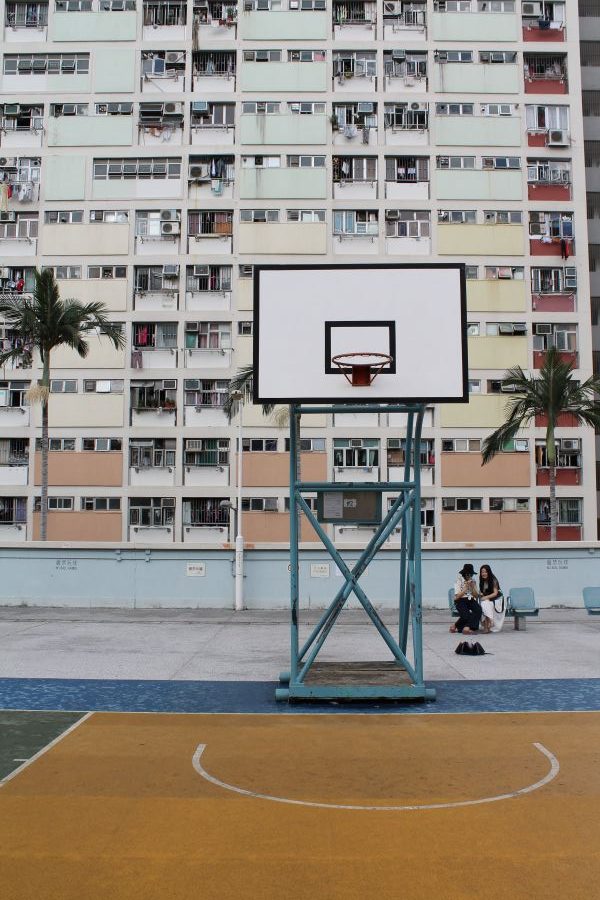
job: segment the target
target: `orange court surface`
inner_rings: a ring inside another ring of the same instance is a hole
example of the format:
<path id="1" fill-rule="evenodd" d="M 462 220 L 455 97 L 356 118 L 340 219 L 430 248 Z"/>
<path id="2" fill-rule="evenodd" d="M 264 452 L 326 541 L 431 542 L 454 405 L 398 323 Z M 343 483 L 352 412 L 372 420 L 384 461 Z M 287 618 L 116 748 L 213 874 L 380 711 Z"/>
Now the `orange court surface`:
<path id="1" fill-rule="evenodd" d="M 591 900 L 600 893 L 600 712 L 547 713 L 315 715 L 93 713 L 82 717 L 49 746 L 7 777 L 0 791 L 0 897 L 4 900 L 224 900 L 228 898 L 315 900 L 451 900 L 455 898 Z"/>

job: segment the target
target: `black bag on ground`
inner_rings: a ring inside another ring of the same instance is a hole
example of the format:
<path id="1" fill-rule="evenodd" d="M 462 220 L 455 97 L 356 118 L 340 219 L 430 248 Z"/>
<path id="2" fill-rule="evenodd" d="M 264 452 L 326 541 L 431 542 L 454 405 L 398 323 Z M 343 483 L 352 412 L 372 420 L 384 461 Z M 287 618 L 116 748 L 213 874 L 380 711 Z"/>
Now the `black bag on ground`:
<path id="1" fill-rule="evenodd" d="M 485 655 L 486 652 L 482 645 L 478 642 L 473 643 L 465 642 L 460 642 L 454 653 L 461 655 L 470 655 L 474 656 Z"/>

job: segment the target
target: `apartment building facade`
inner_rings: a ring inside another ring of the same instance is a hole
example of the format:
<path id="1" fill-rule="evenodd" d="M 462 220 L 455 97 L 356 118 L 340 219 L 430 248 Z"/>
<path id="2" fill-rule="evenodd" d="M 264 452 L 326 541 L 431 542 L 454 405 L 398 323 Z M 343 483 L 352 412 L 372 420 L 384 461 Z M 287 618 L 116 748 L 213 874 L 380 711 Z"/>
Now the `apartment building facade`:
<path id="1" fill-rule="evenodd" d="M 0 87 L 0 281 L 5 295 L 28 293 L 34 267 L 53 267 L 64 297 L 103 301 L 126 334 L 127 348 L 118 351 L 96 337 L 85 361 L 65 348 L 52 359 L 49 539 L 63 541 L 228 545 L 234 526 L 237 423 L 226 420 L 222 407 L 230 377 L 252 359 L 252 266 L 257 263 L 462 261 L 467 265 L 470 403 L 428 409 L 420 454 L 423 477 L 423 541 L 532 541 L 549 539 L 544 422 L 537 421 L 487 467 L 481 467 L 481 440 L 502 421 L 506 398 L 500 381 L 508 365 L 538 370 L 548 347 L 555 344 L 583 378 L 593 371 L 578 10 L 562 0 L 367 0 L 38 0 L 4 0 L 4 41 Z M 0 541 L 25 541 L 39 537 L 39 408 L 27 405 L 26 388 L 40 375 L 36 354 L 0 374 Z M 310 479 L 377 481 L 397 478 L 404 463 L 404 422 L 400 414 L 347 415 L 305 417 L 303 424 L 303 474 Z M 243 533 L 251 544 L 287 543 L 287 430 L 249 403 L 243 410 Z M 566 420 L 559 423 L 559 540 L 596 540 L 595 434 Z M 370 529 L 334 527 L 331 532 L 340 547 L 366 543 Z M 315 536 L 304 522 L 302 539 L 311 543 Z M 4 328 L 5 347 L 18 339 Z"/>

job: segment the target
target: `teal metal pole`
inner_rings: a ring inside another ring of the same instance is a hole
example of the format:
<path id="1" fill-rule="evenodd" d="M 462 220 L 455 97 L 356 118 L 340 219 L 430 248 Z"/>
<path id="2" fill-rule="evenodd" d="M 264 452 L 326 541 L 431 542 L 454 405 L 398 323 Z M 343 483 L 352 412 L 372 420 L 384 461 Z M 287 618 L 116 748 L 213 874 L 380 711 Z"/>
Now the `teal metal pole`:
<path id="1" fill-rule="evenodd" d="M 402 519 L 401 530 L 400 582 L 399 587 L 400 594 L 399 599 L 399 644 L 405 654 L 406 653 L 407 643 L 407 617 L 406 612 L 409 601 L 407 597 L 406 584 L 406 567 L 407 525 L 409 518 L 405 512 Z M 404 480 L 408 482 L 410 474 L 410 442 L 413 426 L 413 413 L 409 412 L 407 419 L 405 446 Z"/>
<path id="2" fill-rule="evenodd" d="M 422 628 L 422 573 L 421 540 L 421 471 L 420 454 L 424 407 L 421 407 L 416 423 L 415 436 L 414 494 L 412 542 L 413 546 L 413 574 L 414 582 L 413 613 L 412 617 L 413 625 L 413 647 L 417 684 L 423 684 L 423 651 Z M 417 447 L 419 452 L 418 460 L 416 456 Z"/>
<path id="3" fill-rule="evenodd" d="M 299 416 L 296 406 L 290 406 L 289 410 L 290 428 L 290 571 L 290 592 L 291 624 L 290 635 L 291 645 L 290 680 L 295 681 L 297 677 L 298 667 L 299 632 L 299 544 L 298 495 L 297 489 L 298 473 L 298 446 Z"/>

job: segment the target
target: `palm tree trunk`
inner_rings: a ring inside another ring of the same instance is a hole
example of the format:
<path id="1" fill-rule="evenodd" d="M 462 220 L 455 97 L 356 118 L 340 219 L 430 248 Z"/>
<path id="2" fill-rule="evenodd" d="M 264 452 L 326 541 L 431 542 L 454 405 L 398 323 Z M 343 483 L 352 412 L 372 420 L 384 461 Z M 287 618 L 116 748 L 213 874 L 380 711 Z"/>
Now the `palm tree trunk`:
<path id="1" fill-rule="evenodd" d="M 556 541 L 557 523 L 557 510 L 556 487 L 556 465 L 549 465 L 549 488 L 550 510 L 550 539 L 552 542 Z"/>
<path id="2" fill-rule="evenodd" d="M 47 541 L 48 495 L 48 470 L 49 458 L 48 421 L 49 417 L 48 413 L 50 369 L 48 353 L 44 353 L 43 370 L 41 385 L 46 391 L 42 399 L 42 437 L 41 460 L 41 499 L 40 522 L 40 537 L 42 541 Z"/>

